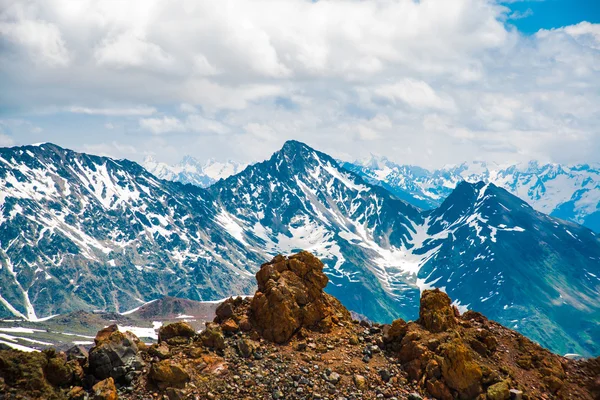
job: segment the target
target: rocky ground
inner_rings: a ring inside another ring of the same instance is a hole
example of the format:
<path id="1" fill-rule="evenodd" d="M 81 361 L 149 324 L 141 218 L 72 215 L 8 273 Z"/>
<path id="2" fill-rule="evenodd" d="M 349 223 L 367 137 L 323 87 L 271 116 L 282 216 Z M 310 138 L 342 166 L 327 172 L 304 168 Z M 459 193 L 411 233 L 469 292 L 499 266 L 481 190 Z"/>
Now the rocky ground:
<path id="1" fill-rule="evenodd" d="M 447 295 L 437 290 L 425 291 L 421 299 L 420 318 L 416 322 L 395 321 L 388 326 L 353 320 L 349 312 L 334 298 L 322 292 L 327 283 L 322 263 L 309 253 L 303 252 L 287 258 L 280 256 L 262 266 L 257 274 L 258 290 L 252 299 L 229 299 L 217 308 L 215 319 L 200 333 L 184 322 L 162 326 L 159 332 L 159 343 L 147 346 L 131 333 L 118 331 L 116 326 L 110 326 L 97 333 L 94 346 L 90 351 L 77 347 L 61 352 L 50 350 L 39 352 L 0 351 L 0 399 L 218 399 L 424 399 L 428 398 L 496 400 L 519 399 L 600 399 L 600 359 L 574 361 L 552 354 L 524 337 L 474 312 L 459 315 Z"/>

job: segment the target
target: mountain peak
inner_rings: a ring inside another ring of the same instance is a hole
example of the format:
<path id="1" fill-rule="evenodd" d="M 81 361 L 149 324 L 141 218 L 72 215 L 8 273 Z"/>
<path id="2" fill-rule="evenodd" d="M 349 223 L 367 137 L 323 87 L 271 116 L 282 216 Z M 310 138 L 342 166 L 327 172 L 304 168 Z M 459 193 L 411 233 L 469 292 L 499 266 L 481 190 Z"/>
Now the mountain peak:
<path id="1" fill-rule="evenodd" d="M 287 140 L 283 145 L 280 151 L 281 152 L 285 154 L 294 154 L 299 152 L 314 151 L 316 151 L 315 150 L 306 144 L 302 142 L 295 140 Z"/>

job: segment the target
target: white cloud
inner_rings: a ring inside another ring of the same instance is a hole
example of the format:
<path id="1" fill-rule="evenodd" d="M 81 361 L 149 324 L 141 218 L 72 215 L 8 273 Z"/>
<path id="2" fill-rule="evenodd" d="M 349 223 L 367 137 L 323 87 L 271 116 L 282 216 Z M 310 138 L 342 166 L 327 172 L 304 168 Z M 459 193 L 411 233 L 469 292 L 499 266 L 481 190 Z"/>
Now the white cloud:
<path id="1" fill-rule="evenodd" d="M 126 108 L 94 108 L 78 106 L 72 106 L 70 107 L 66 107 L 65 110 L 72 113 L 93 115 L 116 116 L 144 116 L 151 115 L 156 113 L 156 108 L 152 107 L 143 106 Z"/>
<path id="2" fill-rule="evenodd" d="M 32 59 L 36 63 L 43 63 L 53 67 L 62 66 L 67 66 L 70 60 L 70 56 L 60 31 L 56 25 L 46 21 L 30 19 L 13 20 L 9 17 L 15 7 L 9 8 L 0 15 L 0 36 L 25 50 L 27 57 Z"/>
<path id="3" fill-rule="evenodd" d="M 142 128 L 158 135 L 169 133 L 180 133 L 187 132 L 207 134 L 224 134 L 229 132 L 229 128 L 224 124 L 218 121 L 194 114 L 191 114 L 186 117 L 184 121 L 172 116 L 166 116 L 159 118 L 146 118 L 140 119 L 139 124 Z"/>
<path id="4" fill-rule="evenodd" d="M 517 10 L 511 13 L 508 17 L 508 19 L 513 20 L 517 20 L 526 18 L 531 16 L 534 14 L 532 9 L 528 8 L 527 10 L 523 11 L 519 11 Z"/>
<path id="5" fill-rule="evenodd" d="M 13 145 L 14 144 L 14 140 L 10 137 L 2 133 L 0 133 L 0 147 L 8 147 Z"/>
<path id="6" fill-rule="evenodd" d="M 164 51 L 161 47 L 144 39 L 129 31 L 112 37 L 108 37 L 95 49 L 94 54 L 96 60 L 99 65 L 105 65 L 109 67 L 121 68 L 130 67 L 141 67 L 154 68 L 167 67 L 174 62 L 171 56 Z"/>
<path id="7" fill-rule="evenodd" d="M 140 119 L 139 123 L 141 127 L 155 134 L 161 134 L 173 132 L 182 132 L 186 130 L 186 128 L 182 122 L 178 119 L 174 117 L 163 117 L 159 118 L 148 118 Z"/>
<path id="8" fill-rule="evenodd" d="M 448 98 L 443 98 L 438 95 L 432 87 L 425 82 L 407 78 L 391 84 L 380 85 L 373 90 L 375 94 L 391 100 L 395 105 L 396 101 L 400 101 L 412 107 L 417 108 L 450 109 L 454 109 L 454 105 L 452 99 Z"/>
<path id="9" fill-rule="evenodd" d="M 95 120 L 100 129 L 95 141 L 135 146 L 139 155 L 144 149 L 175 157 L 188 152 L 203 158 L 223 154 L 246 162 L 266 157 L 287 139 L 300 139 L 333 154 L 357 158 L 375 151 L 398 161 L 429 166 L 478 158 L 502 161 L 534 157 L 557 161 L 600 161 L 600 24 L 583 23 L 526 36 L 506 27 L 511 11 L 492 0 L 377 0 L 365 1 L 247 0 L 199 1 L 132 0 L 118 5 L 108 0 L 31 0 L 27 2 L 0 1 L 0 33 L 8 44 L 0 50 L 0 91 L 12 94 L 0 99 L 1 109 L 17 109 L 20 116 L 42 109 L 110 118 L 110 122 Z M 79 130 L 68 137 L 48 115 L 49 128 L 37 122 L 46 138 L 91 145 L 93 140 L 81 137 Z M 34 134 L 21 130 L 18 141 L 25 141 Z M 59 115 L 67 121 L 78 116 Z M 102 128 L 109 123 L 120 129 Z"/>

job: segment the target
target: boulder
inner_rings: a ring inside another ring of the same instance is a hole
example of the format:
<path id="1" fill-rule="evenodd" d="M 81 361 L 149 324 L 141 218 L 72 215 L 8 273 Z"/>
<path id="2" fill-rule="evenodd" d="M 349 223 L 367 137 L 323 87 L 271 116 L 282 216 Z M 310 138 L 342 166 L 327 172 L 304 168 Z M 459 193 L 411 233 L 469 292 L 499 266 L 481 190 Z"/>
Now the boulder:
<path id="1" fill-rule="evenodd" d="M 193 329 L 191 325 L 185 322 L 179 322 L 170 324 L 159 327 L 158 339 L 159 343 L 176 337 L 193 338 L 196 334 L 195 330 Z"/>
<path id="2" fill-rule="evenodd" d="M 482 391 L 481 385 L 482 371 L 479 365 L 473 361 L 471 354 L 463 342 L 459 339 L 455 339 L 441 346 L 441 353 L 442 357 L 441 370 L 444 381 L 451 388 L 458 392 L 460 398 L 469 399 L 477 397 Z"/>
<path id="3" fill-rule="evenodd" d="M 118 380 L 124 377 L 128 372 L 141 370 L 143 366 L 143 362 L 138 353 L 138 347 L 136 343 L 139 339 L 130 332 L 123 333 L 118 331 L 113 331 L 108 336 L 103 334 L 99 339 L 97 334 L 97 345 L 90 350 L 89 357 L 89 370 L 96 378 L 102 380 L 111 377 Z"/>
<path id="4" fill-rule="evenodd" d="M 446 331 L 457 326 L 457 322 L 454 311 L 451 305 L 451 301 L 447 294 L 437 289 L 432 290 L 425 290 L 422 295 L 420 301 L 419 322 L 423 327 L 431 332 L 441 332 Z"/>
<path id="5" fill-rule="evenodd" d="M 426 382 L 426 388 L 429 394 L 436 399 L 443 400 L 453 400 L 453 395 L 449 388 L 441 381 L 437 379 L 433 379 Z"/>
<path id="6" fill-rule="evenodd" d="M 509 385 L 506 382 L 502 381 L 488 387 L 487 392 L 487 400 L 508 400 L 510 397 Z"/>
<path id="7" fill-rule="evenodd" d="M 225 340 L 220 326 L 215 323 L 208 322 L 205 329 L 200 333 L 200 339 L 203 345 L 216 350 L 220 350 L 225 348 Z"/>
<path id="8" fill-rule="evenodd" d="M 118 395 L 116 387 L 113 378 L 108 378 L 99 382 L 92 387 L 93 396 L 93 400 L 118 400 Z"/>
<path id="9" fill-rule="evenodd" d="M 101 342 L 107 340 L 112 334 L 113 333 L 118 331 L 118 327 L 115 323 L 104 328 L 97 332 L 95 339 L 94 338 L 95 345 L 97 345 Z"/>
<path id="10" fill-rule="evenodd" d="M 170 351 L 169 347 L 166 342 L 162 342 L 158 344 L 154 344 L 148 349 L 148 353 L 152 356 L 158 357 L 160 359 L 165 359 L 170 357 Z"/>
<path id="11" fill-rule="evenodd" d="M 408 324 L 402 319 L 398 319 L 393 321 L 391 325 L 386 325 L 383 330 L 383 340 L 385 344 L 394 342 L 401 341 L 407 332 Z"/>
<path id="12" fill-rule="evenodd" d="M 80 379 L 83 375 L 83 371 L 77 361 L 67 361 L 67 356 L 64 352 L 56 353 L 53 348 L 43 352 L 47 355 L 47 362 L 44 368 L 44 373 L 48 382 L 54 386 L 61 387 L 66 387 L 71 385 L 74 381 L 76 377 Z"/>
<path id="13" fill-rule="evenodd" d="M 150 378 L 160 386 L 167 387 L 176 387 L 183 386 L 190 378 L 189 374 L 185 371 L 181 365 L 170 360 L 163 360 L 156 363 L 152 364 L 149 374 Z"/>
<path id="14" fill-rule="evenodd" d="M 351 321 L 350 313 L 341 304 L 338 300 L 323 292 L 328 280 L 327 276 L 323 273 L 323 264 L 318 258 L 307 252 L 303 251 L 289 257 L 278 255 L 270 262 L 262 265 L 256 276 L 258 285 L 258 290 L 252 300 L 251 305 L 251 321 L 263 338 L 278 343 L 286 343 L 297 330 L 304 328 L 328 332 L 335 323 L 342 321 Z"/>

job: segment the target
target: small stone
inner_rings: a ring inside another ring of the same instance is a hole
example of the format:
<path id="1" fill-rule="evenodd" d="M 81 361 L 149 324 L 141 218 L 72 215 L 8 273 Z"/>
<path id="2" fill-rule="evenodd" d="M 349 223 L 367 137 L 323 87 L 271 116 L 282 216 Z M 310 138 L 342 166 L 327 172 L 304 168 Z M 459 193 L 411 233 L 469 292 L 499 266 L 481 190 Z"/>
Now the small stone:
<path id="1" fill-rule="evenodd" d="M 423 400 L 423 398 L 417 393 L 413 392 L 408 395 L 407 400 Z"/>
<path id="2" fill-rule="evenodd" d="M 341 377 L 338 373 L 334 372 L 333 371 L 330 375 L 329 373 L 328 380 L 330 382 L 336 384 L 340 381 Z"/>
<path id="3" fill-rule="evenodd" d="M 364 390 L 366 387 L 367 386 L 366 379 L 364 376 L 356 374 L 353 378 L 354 383 L 358 390 Z"/>
<path id="4" fill-rule="evenodd" d="M 388 383 L 392 376 L 390 372 L 386 369 L 383 369 L 379 371 L 379 374 L 383 382 L 384 382 Z"/>
<path id="5" fill-rule="evenodd" d="M 510 389 L 509 394 L 510 392 L 510 399 L 513 400 L 522 400 L 523 398 L 523 392 L 519 390 L 515 389 Z"/>
<path id="6" fill-rule="evenodd" d="M 83 388 L 79 386 L 74 386 L 67 394 L 67 398 L 70 400 L 84 400 L 87 394 Z"/>

